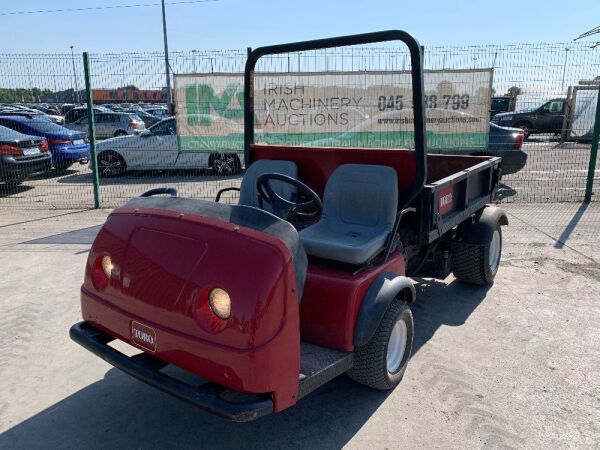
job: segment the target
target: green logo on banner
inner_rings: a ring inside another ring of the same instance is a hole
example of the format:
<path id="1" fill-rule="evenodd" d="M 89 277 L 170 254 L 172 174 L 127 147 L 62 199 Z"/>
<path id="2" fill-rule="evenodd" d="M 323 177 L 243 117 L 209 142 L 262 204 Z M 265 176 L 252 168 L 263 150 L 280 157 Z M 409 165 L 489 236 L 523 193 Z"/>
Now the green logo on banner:
<path id="1" fill-rule="evenodd" d="M 206 84 L 199 84 L 186 86 L 185 90 L 187 121 L 189 126 L 211 126 L 211 114 L 215 113 L 221 117 L 228 119 L 239 119 L 243 118 L 243 98 L 244 94 L 242 85 L 236 84 L 228 84 L 220 97 L 211 86 Z M 228 108 L 234 98 L 236 98 L 240 106 L 239 108 Z"/>

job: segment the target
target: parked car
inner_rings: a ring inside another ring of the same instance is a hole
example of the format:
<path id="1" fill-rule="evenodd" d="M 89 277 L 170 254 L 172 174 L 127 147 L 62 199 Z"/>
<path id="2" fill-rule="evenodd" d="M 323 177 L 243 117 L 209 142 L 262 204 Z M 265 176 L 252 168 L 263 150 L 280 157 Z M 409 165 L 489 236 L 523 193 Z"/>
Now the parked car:
<path id="1" fill-rule="evenodd" d="M 121 112 L 97 112 L 95 115 L 95 128 L 96 138 L 100 139 L 105 138 L 124 136 L 138 133 L 146 129 L 144 123 L 136 114 Z M 70 129 L 84 132 L 88 130 L 88 118 L 86 116 L 74 122 L 64 125 Z"/>
<path id="2" fill-rule="evenodd" d="M 147 128 L 148 128 L 157 123 L 161 120 L 160 118 L 153 115 L 140 108 L 141 109 L 128 109 L 124 111 L 128 112 L 133 113 L 137 115 L 144 123 L 146 127 Z"/>
<path id="3" fill-rule="evenodd" d="M 514 127 L 522 129 L 526 140 L 531 134 L 542 133 L 560 133 L 563 123 L 567 103 L 565 99 L 561 98 L 556 98 L 539 105 L 537 105 L 517 111 L 497 114 L 493 117 L 492 122 L 501 126 Z"/>
<path id="4" fill-rule="evenodd" d="M 64 116 L 72 109 L 76 106 L 74 105 L 69 103 L 65 103 L 65 104 L 60 105 L 59 111 L 60 109 L 60 114 Z"/>
<path id="5" fill-rule="evenodd" d="M 25 114 L 5 116 L 0 114 L 0 125 L 10 128 L 16 131 L 30 135 L 42 137 L 46 138 L 51 153 L 53 166 L 58 169 L 63 170 L 69 167 L 76 162 L 83 164 L 89 162 L 89 142 L 85 133 L 78 131 L 74 131 L 52 122 L 45 120 L 41 120 L 35 116 Z"/>
<path id="6" fill-rule="evenodd" d="M 17 185 L 21 183 L 29 176 L 34 173 L 48 171 L 51 166 L 51 155 L 48 149 L 48 145 L 45 139 L 37 136 L 32 136 L 23 134 L 11 129 L 0 125 L 0 180 L 8 185 Z"/>
<path id="7" fill-rule="evenodd" d="M 501 113 L 514 111 L 515 109 L 516 97 L 508 95 L 502 96 L 495 96 L 491 98 L 490 119 L 494 117 L 496 114 Z"/>
<path id="8" fill-rule="evenodd" d="M 67 124 L 73 123 L 84 117 L 88 115 L 87 106 L 76 106 L 71 109 L 65 114 L 64 119 L 64 123 Z M 95 106 L 93 110 L 97 113 L 106 112 L 110 112 L 107 108 L 100 106 Z"/>
<path id="9" fill-rule="evenodd" d="M 150 114 L 161 119 L 163 119 L 169 117 L 168 111 L 167 108 L 163 108 L 162 107 L 158 108 L 146 108 L 145 111 Z"/>
<path id="10" fill-rule="evenodd" d="M 100 176 L 106 177 L 122 175 L 126 170 L 156 170 L 212 168 L 216 174 L 225 176 L 237 173 L 240 169 L 242 161 L 236 153 L 216 153 L 208 151 L 188 152 L 180 153 L 176 129 L 176 119 L 172 117 L 161 121 L 140 134 L 136 135 L 110 139 L 98 143 L 96 147 L 99 172 Z M 240 127 L 235 122 L 231 122 L 230 127 Z M 242 133 L 241 129 L 235 128 L 237 132 Z"/>
<path id="11" fill-rule="evenodd" d="M 512 174 L 518 172 L 525 166 L 528 156 L 523 146 L 525 134 L 523 130 L 516 128 L 502 127 L 494 123 L 490 123 L 488 139 L 488 150 L 482 154 L 488 154 L 502 158 L 501 167 L 503 175 Z"/>

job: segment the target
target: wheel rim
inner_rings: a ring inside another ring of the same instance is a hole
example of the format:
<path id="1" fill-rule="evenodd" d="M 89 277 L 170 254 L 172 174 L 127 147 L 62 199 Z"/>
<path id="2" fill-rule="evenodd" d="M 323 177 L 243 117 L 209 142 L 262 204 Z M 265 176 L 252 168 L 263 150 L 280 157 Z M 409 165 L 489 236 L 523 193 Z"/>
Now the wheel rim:
<path id="1" fill-rule="evenodd" d="M 235 156 L 227 154 L 225 155 L 220 155 L 214 158 L 213 167 L 216 172 L 223 175 L 227 175 L 233 173 L 235 165 Z"/>
<path id="2" fill-rule="evenodd" d="M 120 171 L 122 167 L 122 162 L 118 156 L 113 154 L 102 155 L 100 162 L 100 169 L 103 174 L 107 176 L 117 175 Z"/>
<path id="3" fill-rule="evenodd" d="M 492 240 L 490 244 L 489 251 L 489 258 L 488 262 L 490 270 L 495 270 L 498 265 L 500 256 L 500 234 L 498 230 L 495 230 L 493 234 Z"/>
<path id="4" fill-rule="evenodd" d="M 387 369 L 389 373 L 396 373 L 400 367 L 406 349 L 407 335 L 407 327 L 403 320 L 398 320 L 395 324 L 390 335 L 387 350 Z"/>

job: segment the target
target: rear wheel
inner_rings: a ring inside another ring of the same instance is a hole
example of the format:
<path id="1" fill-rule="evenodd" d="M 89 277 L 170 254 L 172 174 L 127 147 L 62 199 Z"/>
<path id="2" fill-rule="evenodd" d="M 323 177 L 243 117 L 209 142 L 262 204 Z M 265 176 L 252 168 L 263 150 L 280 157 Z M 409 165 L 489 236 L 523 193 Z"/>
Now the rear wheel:
<path id="1" fill-rule="evenodd" d="M 98 156 L 98 172 L 101 177 L 113 177 L 118 176 L 124 173 L 126 169 L 126 164 L 122 156 L 117 153 L 113 151 L 102 151 Z"/>
<path id="2" fill-rule="evenodd" d="M 220 176 L 228 176 L 236 174 L 240 171 L 240 161 L 237 155 L 228 153 L 230 154 L 215 154 L 210 161 L 210 164 L 214 173 Z"/>
<path id="3" fill-rule="evenodd" d="M 412 313 L 407 304 L 396 298 L 388 308 L 376 332 L 369 342 L 362 347 L 355 349 L 354 354 L 354 363 L 348 374 L 350 378 L 359 383 L 376 389 L 385 390 L 392 389 L 400 383 L 404 374 L 411 353 L 414 331 L 414 323 Z"/>
<path id="4" fill-rule="evenodd" d="M 462 281 L 473 284 L 482 285 L 491 285 L 493 282 L 498 270 L 501 258 L 502 244 L 502 235 L 500 223 L 497 223 L 493 231 L 489 242 L 484 245 L 475 245 L 456 242 L 452 244 L 453 266 L 453 273 L 456 278 Z"/>

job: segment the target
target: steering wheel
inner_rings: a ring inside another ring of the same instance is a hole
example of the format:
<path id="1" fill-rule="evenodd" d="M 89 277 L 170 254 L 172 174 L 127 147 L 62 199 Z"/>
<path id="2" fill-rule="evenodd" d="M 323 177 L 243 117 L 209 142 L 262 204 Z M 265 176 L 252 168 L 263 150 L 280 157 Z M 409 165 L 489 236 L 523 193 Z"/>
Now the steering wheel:
<path id="1" fill-rule="evenodd" d="M 305 184 L 294 178 L 283 174 L 275 173 L 266 173 L 261 175 L 257 179 L 256 184 L 258 195 L 259 206 L 262 210 L 264 202 L 270 205 L 275 215 L 287 221 L 293 222 L 299 220 L 309 220 L 314 219 L 321 215 L 323 207 L 322 203 L 318 195 L 309 187 Z M 307 201 L 297 202 L 287 200 L 275 192 L 271 185 L 271 181 L 279 181 L 295 187 L 299 191 L 295 197 L 296 200 L 303 196 L 309 199 Z"/>

